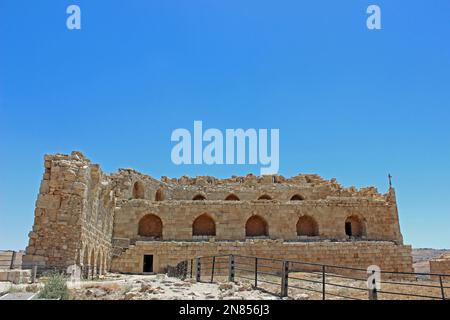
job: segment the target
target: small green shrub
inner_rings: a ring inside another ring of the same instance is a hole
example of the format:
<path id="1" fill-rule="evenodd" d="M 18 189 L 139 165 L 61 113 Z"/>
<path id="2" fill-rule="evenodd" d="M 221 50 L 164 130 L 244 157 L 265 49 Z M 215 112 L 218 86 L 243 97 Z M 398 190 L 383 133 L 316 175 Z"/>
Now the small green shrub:
<path id="1" fill-rule="evenodd" d="M 66 283 L 68 278 L 60 274 L 53 274 L 48 277 L 47 281 L 41 292 L 39 293 L 38 298 L 43 299 L 52 299 L 69 300 L 69 291 Z"/>
<path id="2" fill-rule="evenodd" d="M 25 289 L 26 292 L 33 293 L 37 293 L 39 291 L 39 287 L 37 285 L 33 284 L 32 285 L 28 285 Z"/>
<path id="3" fill-rule="evenodd" d="M 12 286 L 7 290 L 7 293 L 20 293 L 24 291 L 23 288 Z"/>

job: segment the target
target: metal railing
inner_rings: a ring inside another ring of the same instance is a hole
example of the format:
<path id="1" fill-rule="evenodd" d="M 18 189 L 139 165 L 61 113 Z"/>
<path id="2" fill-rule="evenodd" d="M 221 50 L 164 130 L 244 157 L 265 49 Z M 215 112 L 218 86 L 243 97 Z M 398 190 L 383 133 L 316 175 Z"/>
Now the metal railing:
<path id="1" fill-rule="evenodd" d="M 215 255 L 217 256 L 198 257 L 194 259 L 184 261 L 170 271 L 171 275 L 183 278 L 191 278 L 199 282 L 235 282 L 239 279 L 249 282 L 254 289 L 258 289 L 282 297 L 294 297 L 300 293 L 308 293 L 314 299 L 320 299 L 324 300 L 337 298 L 350 300 L 407 299 L 415 299 L 446 300 L 450 299 L 450 274 L 440 274 L 386 271 L 381 271 L 381 276 L 378 280 L 366 269 L 324 264 L 238 255 Z M 369 279 L 372 285 L 368 285 Z"/>

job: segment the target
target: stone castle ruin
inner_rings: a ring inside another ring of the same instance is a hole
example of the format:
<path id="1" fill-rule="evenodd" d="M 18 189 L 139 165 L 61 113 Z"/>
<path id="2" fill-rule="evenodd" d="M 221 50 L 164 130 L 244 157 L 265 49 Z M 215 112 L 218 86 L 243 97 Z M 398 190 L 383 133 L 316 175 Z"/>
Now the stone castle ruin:
<path id="1" fill-rule="evenodd" d="M 41 269 L 55 269 L 64 270 L 73 265 L 80 266 L 85 276 L 95 276 L 109 271 L 136 274 L 163 272 L 169 266 L 175 266 L 181 261 L 196 257 L 220 254 L 236 254 L 365 268 L 377 264 L 382 270 L 412 272 L 411 246 L 404 246 L 399 224 L 395 192 L 392 187 L 384 196 L 372 187 L 360 189 L 342 187 L 334 180 L 324 180 L 320 176 L 310 174 L 287 178 L 280 176 L 258 176 L 251 175 L 220 180 L 212 177 L 170 179 L 165 177 L 158 180 L 130 169 L 122 169 L 110 175 L 103 173 L 98 165 L 92 163 L 79 152 L 68 154 L 45 155 L 45 171 L 36 204 L 34 224 L 23 260 L 25 266 L 37 266 Z"/>

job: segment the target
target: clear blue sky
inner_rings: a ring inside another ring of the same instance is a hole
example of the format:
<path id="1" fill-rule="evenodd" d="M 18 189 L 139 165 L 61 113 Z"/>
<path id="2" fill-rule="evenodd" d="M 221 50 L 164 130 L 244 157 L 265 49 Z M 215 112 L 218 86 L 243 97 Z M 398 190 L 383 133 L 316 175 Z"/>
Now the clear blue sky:
<path id="1" fill-rule="evenodd" d="M 25 248 L 34 217 L 34 206 L 43 170 L 43 154 L 81 150 L 108 173 L 123 167 L 131 167 L 157 177 L 206 174 L 222 177 L 260 171 L 258 166 L 174 166 L 170 159 L 172 129 L 193 127 L 193 120 L 202 120 L 205 126 L 217 128 L 280 128 L 280 173 L 288 177 L 300 173 L 317 173 L 328 179 L 335 177 L 345 186 L 376 186 L 382 193 L 387 191 L 387 174 L 391 172 L 397 192 L 402 230 L 406 243 L 419 247 L 450 248 L 450 40 L 450 1 L 388 1 L 372 0 L 332 1 L 196 0 L 112 1 L 42 0 L 36 1 L 0 0 L 0 250 Z M 382 31 L 369 31 L 366 27 L 366 9 L 369 4 L 378 4 L 382 11 Z M 82 30 L 70 32 L 66 27 L 66 7 L 72 4 L 80 5 L 82 14 Z"/>

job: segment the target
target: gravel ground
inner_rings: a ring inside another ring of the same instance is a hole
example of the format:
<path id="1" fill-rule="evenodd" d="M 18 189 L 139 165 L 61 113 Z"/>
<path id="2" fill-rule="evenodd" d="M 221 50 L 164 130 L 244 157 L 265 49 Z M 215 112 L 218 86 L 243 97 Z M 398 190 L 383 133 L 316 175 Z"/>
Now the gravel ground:
<path id="1" fill-rule="evenodd" d="M 182 280 L 175 278 L 171 278 L 165 275 L 140 276 L 128 275 L 111 275 L 101 281 L 93 282 L 83 282 L 79 285 L 71 286 L 71 295 L 73 299 L 80 300 L 88 299 L 91 300 L 275 300 L 279 298 L 271 294 L 263 292 L 259 290 L 253 290 L 250 284 L 246 283 L 220 283 L 216 284 L 202 283 L 196 283 L 190 280 Z"/>

